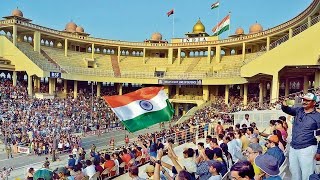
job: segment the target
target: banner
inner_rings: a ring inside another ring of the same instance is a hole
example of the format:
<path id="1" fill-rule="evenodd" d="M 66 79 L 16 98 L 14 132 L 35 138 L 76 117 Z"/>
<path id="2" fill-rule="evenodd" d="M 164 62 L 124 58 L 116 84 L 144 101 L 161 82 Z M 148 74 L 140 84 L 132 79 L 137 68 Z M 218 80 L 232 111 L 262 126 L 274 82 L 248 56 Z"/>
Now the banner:
<path id="1" fill-rule="evenodd" d="M 202 80 L 179 80 L 163 79 L 159 79 L 158 82 L 158 84 L 165 85 L 202 85 Z"/>
<path id="2" fill-rule="evenodd" d="M 18 146 L 18 153 L 21 153 L 30 154 L 30 149 L 27 147 Z"/>

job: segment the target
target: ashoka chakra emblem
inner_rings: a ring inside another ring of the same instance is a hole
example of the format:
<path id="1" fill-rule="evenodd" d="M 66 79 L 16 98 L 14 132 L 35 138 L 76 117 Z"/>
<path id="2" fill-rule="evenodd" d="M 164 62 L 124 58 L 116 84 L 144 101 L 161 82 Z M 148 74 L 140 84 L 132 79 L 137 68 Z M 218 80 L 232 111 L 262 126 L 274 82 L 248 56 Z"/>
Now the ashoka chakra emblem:
<path id="1" fill-rule="evenodd" d="M 151 111 L 153 108 L 153 104 L 152 106 L 151 102 L 143 100 L 142 99 L 139 103 L 140 107 L 145 110 L 147 111 Z"/>

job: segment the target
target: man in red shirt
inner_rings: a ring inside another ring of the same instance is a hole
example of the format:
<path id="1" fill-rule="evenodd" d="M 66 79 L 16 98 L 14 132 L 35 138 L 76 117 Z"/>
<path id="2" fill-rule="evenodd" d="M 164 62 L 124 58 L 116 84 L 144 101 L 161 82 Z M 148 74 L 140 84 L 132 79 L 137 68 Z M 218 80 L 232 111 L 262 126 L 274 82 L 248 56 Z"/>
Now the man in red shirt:
<path id="1" fill-rule="evenodd" d="M 112 160 L 111 159 L 111 158 L 109 154 L 105 154 L 105 158 L 104 169 L 109 169 L 111 172 L 111 176 L 114 176 L 116 173 L 116 171 L 111 171 L 111 169 L 115 166 L 115 162 Z"/>
<path id="2" fill-rule="evenodd" d="M 121 153 L 120 156 L 121 158 L 127 165 L 131 159 L 130 153 L 129 155 L 126 149 L 123 149 L 122 155 Z"/>

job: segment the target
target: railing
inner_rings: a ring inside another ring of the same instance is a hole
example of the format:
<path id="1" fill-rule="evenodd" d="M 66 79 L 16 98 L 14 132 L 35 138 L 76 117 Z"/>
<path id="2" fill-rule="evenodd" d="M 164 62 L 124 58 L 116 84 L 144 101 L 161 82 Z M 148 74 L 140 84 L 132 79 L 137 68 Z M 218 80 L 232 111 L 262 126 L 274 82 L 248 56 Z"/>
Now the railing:
<path id="1" fill-rule="evenodd" d="M 313 18 L 312 19 L 310 23 L 308 22 L 305 23 L 296 28 L 292 31 L 292 37 L 293 37 L 299 34 L 309 28 L 309 25 L 312 26 L 320 21 L 320 15 Z M 269 45 L 269 50 L 271 50 L 277 47 L 290 39 L 289 34 L 287 34 L 277 40 L 273 42 Z M 263 46 L 259 52 L 258 51 L 257 56 L 255 56 L 249 59 L 246 59 L 244 62 L 244 64 L 246 64 L 257 58 L 266 52 L 267 52 L 267 47 L 265 46 Z"/>

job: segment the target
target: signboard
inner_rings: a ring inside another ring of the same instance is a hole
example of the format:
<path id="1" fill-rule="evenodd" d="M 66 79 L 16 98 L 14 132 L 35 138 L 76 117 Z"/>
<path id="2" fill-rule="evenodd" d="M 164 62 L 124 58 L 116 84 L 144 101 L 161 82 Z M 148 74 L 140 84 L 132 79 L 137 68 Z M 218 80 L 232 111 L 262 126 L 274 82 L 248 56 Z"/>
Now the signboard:
<path id="1" fill-rule="evenodd" d="M 50 72 L 50 78 L 61 78 L 61 73 L 57 72 Z"/>
<path id="2" fill-rule="evenodd" d="M 204 42 L 208 41 L 208 38 L 206 37 L 195 37 L 193 38 L 186 38 L 182 39 L 181 38 L 182 42 L 186 43 L 187 42 Z"/>
<path id="3" fill-rule="evenodd" d="M 167 85 L 202 85 L 202 80 L 179 80 L 163 79 L 159 79 L 158 82 L 158 84 Z"/>
<path id="4" fill-rule="evenodd" d="M 27 147 L 18 146 L 18 153 L 22 153 L 29 154 L 30 152 L 29 148 Z"/>

